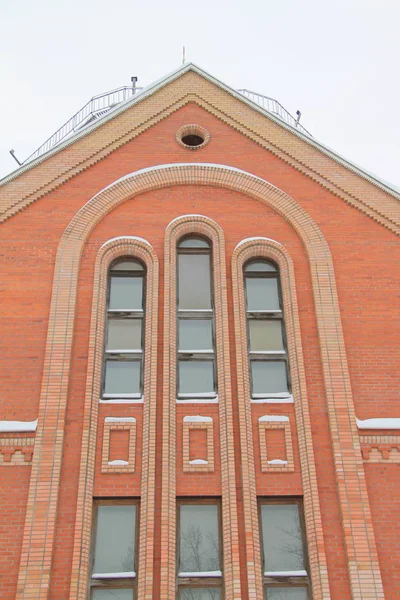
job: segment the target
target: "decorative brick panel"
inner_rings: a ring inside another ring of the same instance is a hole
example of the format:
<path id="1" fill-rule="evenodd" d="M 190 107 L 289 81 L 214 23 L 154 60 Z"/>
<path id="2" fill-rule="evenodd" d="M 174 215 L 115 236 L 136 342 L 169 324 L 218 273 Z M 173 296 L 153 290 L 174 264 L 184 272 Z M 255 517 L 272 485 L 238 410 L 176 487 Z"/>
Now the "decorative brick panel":
<path id="1" fill-rule="evenodd" d="M 83 246 L 89 234 L 102 217 L 129 197 L 160 188 L 184 184 L 220 187 L 240 192 L 269 205 L 287 220 L 299 234 L 309 257 L 332 444 L 350 580 L 353 598 L 381 600 L 384 596 L 368 499 L 343 336 L 332 260 L 328 245 L 320 230 L 304 209 L 285 193 L 261 179 L 243 171 L 221 165 L 196 163 L 166 165 L 141 170 L 121 178 L 98 193 L 78 212 L 64 232 L 57 252 L 39 408 L 39 424 L 36 436 L 16 600 L 46 600 L 48 594 L 54 544 L 73 336 L 79 264 Z M 221 324 L 217 329 L 217 362 L 225 388 L 220 398 L 222 479 L 224 484 L 223 503 L 227 597 L 240 599 L 237 518 L 232 423 L 226 292 L 223 286 L 217 293 L 216 315 Z M 328 599 L 329 593 L 311 438 L 303 367 L 298 367 L 298 379 L 294 386 L 296 418 L 300 446 L 310 461 L 302 463 L 302 475 L 304 479 L 305 511 L 314 597 Z M 141 504 L 141 523 L 144 529 L 140 533 L 140 556 L 147 566 L 139 571 L 139 597 L 151 600 L 154 520 L 155 410 L 149 399 L 154 398 L 156 347 L 154 343 L 151 352 L 151 393 L 144 405 L 144 431 L 150 430 L 149 439 L 143 444 L 143 495 L 148 499 Z M 161 568 L 163 581 L 175 582 L 175 456 L 169 470 L 168 461 L 175 452 L 175 404 L 164 402 L 164 436 L 171 436 L 163 450 L 163 462 L 169 471 L 163 472 L 162 547 L 166 553 Z M 254 487 L 254 474 L 248 464 L 253 460 L 253 450 L 245 429 L 247 425 L 245 379 L 240 384 L 245 407 L 240 413 L 243 472 L 244 497 L 252 516 L 245 524 L 249 595 L 261 599 L 254 591 L 255 580 L 259 577 L 256 532 L 258 527 L 256 497 L 251 491 Z M 71 599 L 84 598 L 89 547 L 86 534 L 81 533 L 91 521 L 84 514 L 87 502 L 86 471 L 93 472 L 90 462 L 88 467 L 82 465 L 76 519 L 76 540 L 72 570 Z M 89 385 L 100 378 L 101 363 L 93 359 L 99 352 L 95 337 L 90 337 L 88 380 L 84 424 L 82 461 L 92 461 L 93 440 L 90 426 L 93 392 Z M 290 274 L 284 309 L 285 314 L 297 314 L 293 267 L 287 253 L 275 244 L 276 261 Z M 297 319 L 293 316 L 295 327 L 293 333 L 293 356 L 289 353 L 291 365 L 302 364 L 301 337 Z M 215 280 L 225 281 L 225 257 L 223 243 L 216 263 Z M 13 214 L 35 199 L 33 195 L 24 203 L 21 189 L 16 196 L 10 199 Z M 235 327 L 239 374 L 245 367 L 239 349 L 244 335 Z M 172 265 L 166 260 L 166 296 L 170 303 L 174 293 L 169 289 Z M 164 382 L 167 397 L 172 393 L 174 378 L 167 371 Z M 173 312 L 166 314 L 165 332 L 174 332 Z M 237 270 L 237 251 L 234 260 L 234 291 L 242 278 Z M 171 349 L 166 340 L 164 359 L 166 370 L 171 361 Z M 253 256 L 269 247 L 267 241 L 252 247 Z M 244 316 L 237 300 L 237 323 L 243 322 Z M 175 590 L 170 586 L 162 600 L 172 599 Z M 203 232 L 201 216 L 196 218 L 196 230 Z M 121 241 L 120 251 L 125 253 L 130 243 Z M 41 196 L 59 183 L 46 187 L 44 181 Z M 149 262 L 158 273 L 154 252 Z M 143 589 L 140 579 L 145 572 L 149 574 Z M 157 314 L 155 286 L 152 313 Z M 99 296 L 98 280 L 95 280 L 94 298 Z M 92 315 L 92 330 L 97 331 L 96 318 Z M 215 233 L 216 240 L 222 239 L 222 233 Z M 151 330 L 156 340 L 156 323 Z M 170 256 L 170 248 L 166 245 L 166 258 Z M 363 205 L 363 213 L 373 214 Z M 135 239 L 135 247 L 140 247 L 140 241 Z M 34 544 L 38 551 L 30 552 Z M 390 226 L 378 216 L 377 220 Z"/>
<path id="2" fill-rule="evenodd" d="M 204 472 L 214 472 L 214 440 L 213 421 L 211 417 L 194 416 L 194 417 L 186 416 L 183 420 L 183 472 L 195 472 L 199 473 Z M 202 459 L 197 456 L 191 459 L 190 450 L 190 433 L 197 430 L 205 431 L 206 435 L 206 448 L 205 459 Z"/>
<path id="3" fill-rule="evenodd" d="M 364 462 L 373 463 L 400 463 L 400 436 L 396 435 L 360 435 L 361 450 Z"/>
<path id="4" fill-rule="evenodd" d="M 104 425 L 103 436 L 102 456 L 101 473 L 135 473 L 136 436 L 136 420 L 132 417 L 122 417 L 120 418 L 106 417 Z M 118 432 L 121 431 L 129 431 L 128 453 L 128 457 L 122 456 L 111 460 L 110 453 L 110 439 L 113 432 Z"/>
<path id="5" fill-rule="evenodd" d="M 265 416 L 259 418 L 259 439 L 260 445 L 261 467 L 263 472 L 294 472 L 294 464 L 293 449 L 291 435 L 291 430 L 289 418 L 284 416 Z M 267 449 L 267 443 L 266 436 L 269 430 L 281 430 L 284 432 L 285 440 L 285 458 L 279 458 L 270 460 Z"/>
<path id="6" fill-rule="evenodd" d="M 17 465 L 22 466 L 28 466 L 32 464 L 32 458 L 35 439 L 32 437 L 24 437 L 18 438 L 6 437 L 4 438 L 0 438 L 0 467 L 15 466 Z"/>

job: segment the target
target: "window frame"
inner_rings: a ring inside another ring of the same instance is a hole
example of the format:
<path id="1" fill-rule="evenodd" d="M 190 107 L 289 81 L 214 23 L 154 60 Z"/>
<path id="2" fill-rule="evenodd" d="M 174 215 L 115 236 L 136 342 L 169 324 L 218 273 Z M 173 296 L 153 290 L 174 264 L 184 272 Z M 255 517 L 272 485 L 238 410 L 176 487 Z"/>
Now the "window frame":
<path id="1" fill-rule="evenodd" d="M 281 287 L 279 266 L 273 260 L 262 257 L 253 256 L 243 264 L 243 277 L 244 299 L 246 319 L 247 350 L 249 369 L 250 391 L 252 401 L 271 398 L 291 398 L 291 387 L 290 368 L 288 355 L 286 330 L 283 309 L 283 300 Z M 253 383 L 252 362 L 281 362 L 285 364 L 286 375 L 287 391 L 277 392 L 269 392 L 257 393 L 253 391 L 254 387 Z M 247 291 L 246 279 L 275 279 L 277 283 L 279 310 L 248 310 Z M 277 321 L 281 323 L 282 342 L 283 350 L 261 351 L 251 350 L 250 329 L 250 323 L 255 321 Z M 258 262 L 269 264 L 274 267 L 275 271 L 247 271 L 247 265 Z"/>
<path id="2" fill-rule="evenodd" d="M 138 573 L 137 569 L 139 562 L 139 526 L 140 498 L 95 498 L 93 502 L 92 521 L 92 529 L 90 555 L 90 576 L 88 584 L 88 592 L 90 600 L 93 598 L 93 591 L 97 589 L 126 589 L 133 590 L 133 600 L 138 600 L 137 591 Z M 135 545 L 133 567 L 135 573 L 135 577 L 128 577 L 124 578 L 120 577 L 101 578 L 97 579 L 93 577 L 94 563 L 96 544 L 98 518 L 97 518 L 99 506 L 111 506 L 121 505 L 136 506 L 134 541 Z"/>
<path id="3" fill-rule="evenodd" d="M 194 400 L 205 401 L 209 400 L 214 402 L 218 397 L 216 354 L 215 312 L 214 293 L 213 252 L 213 246 L 211 240 L 203 235 L 195 233 L 190 233 L 179 238 L 176 245 L 176 359 L 176 398 L 178 402 Z M 180 288 L 179 273 L 179 255 L 205 255 L 209 256 L 210 273 L 210 300 L 211 308 L 207 309 L 179 309 L 179 292 Z M 210 392 L 180 392 L 180 361 L 185 362 L 200 362 L 205 361 L 213 363 L 212 374 L 214 391 Z M 190 350 L 180 350 L 180 345 L 179 334 L 180 330 L 179 325 L 181 320 L 207 320 L 211 322 L 212 348 L 205 350 L 197 350 L 194 348 Z M 202 239 L 207 243 L 209 247 L 180 247 L 181 243 L 191 238 Z"/>
<path id="4" fill-rule="evenodd" d="M 303 505 L 303 499 L 299 497 L 258 497 L 258 512 L 260 539 L 261 560 L 263 592 L 265 599 L 267 588 L 291 587 L 295 588 L 298 587 L 306 589 L 306 594 L 307 600 L 312 600 L 312 590 L 306 533 L 304 512 Z M 263 537 L 262 514 L 262 505 L 296 505 L 298 508 L 298 512 L 301 534 L 304 566 L 304 570 L 308 574 L 303 576 L 277 575 L 265 575 L 266 571 Z"/>
<path id="5" fill-rule="evenodd" d="M 181 599 L 181 590 L 187 588 L 217 588 L 220 592 L 220 600 L 224 600 L 224 573 L 223 566 L 224 562 L 223 549 L 222 507 L 221 498 L 186 498 L 182 497 L 177 499 L 176 506 L 177 515 L 176 520 L 177 525 L 176 562 L 176 581 L 177 599 Z M 219 561 L 221 576 L 211 577 L 200 576 L 188 577 L 179 577 L 180 567 L 180 534 L 181 530 L 180 507 L 186 505 L 211 505 L 217 507 L 218 533 Z"/>
<path id="6" fill-rule="evenodd" d="M 107 288 L 105 312 L 104 339 L 103 358 L 101 386 L 101 398 L 106 401 L 118 399 L 133 400 L 140 400 L 143 398 L 144 380 L 145 340 L 146 302 L 146 291 L 147 269 L 143 261 L 133 256 L 121 256 L 114 260 L 109 267 L 107 277 Z M 113 362 L 126 362 L 131 361 L 140 363 L 139 388 L 139 392 L 125 393 L 106 393 L 106 366 L 108 361 Z M 133 277 L 142 279 L 142 309 L 110 309 L 111 287 L 112 277 L 124 278 Z M 114 319 L 130 319 L 141 320 L 141 348 L 108 350 L 109 322 Z M 134 262 L 138 263 L 142 266 L 142 270 L 112 270 L 116 265 L 123 262 Z"/>

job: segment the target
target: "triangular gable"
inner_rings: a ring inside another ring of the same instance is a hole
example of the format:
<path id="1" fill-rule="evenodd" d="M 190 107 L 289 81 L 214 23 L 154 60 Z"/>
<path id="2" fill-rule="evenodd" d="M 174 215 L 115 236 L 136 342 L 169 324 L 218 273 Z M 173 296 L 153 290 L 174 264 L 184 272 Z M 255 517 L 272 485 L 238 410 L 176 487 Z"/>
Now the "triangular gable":
<path id="1" fill-rule="evenodd" d="M 392 230 L 399 232 L 400 220 L 400 194 L 381 181 L 350 163 L 315 140 L 310 138 L 193 64 L 189 63 L 149 86 L 133 97 L 121 104 L 113 111 L 61 143 L 46 154 L 16 170 L 0 182 L 0 220 L 4 220 L 51 191 L 75 175 L 83 171 L 190 101 L 196 103 L 332 192 Z"/>

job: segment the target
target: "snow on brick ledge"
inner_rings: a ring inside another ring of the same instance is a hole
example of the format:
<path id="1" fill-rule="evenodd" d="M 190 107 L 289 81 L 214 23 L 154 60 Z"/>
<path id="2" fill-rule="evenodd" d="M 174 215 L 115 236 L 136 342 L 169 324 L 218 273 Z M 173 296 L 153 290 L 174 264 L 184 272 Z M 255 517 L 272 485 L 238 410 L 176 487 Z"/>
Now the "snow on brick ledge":
<path id="1" fill-rule="evenodd" d="M 264 576 L 267 577 L 306 577 L 308 573 L 304 570 L 300 570 L 298 571 L 270 571 L 264 572 Z"/>
<path id="2" fill-rule="evenodd" d="M 367 430 L 370 429 L 400 429 L 400 418 L 375 418 L 371 419 L 362 420 L 356 419 L 357 425 L 359 429 Z"/>
<path id="3" fill-rule="evenodd" d="M 212 418 L 211 417 L 199 416 L 185 416 L 183 420 L 185 422 L 197 423 L 201 423 L 212 422 Z"/>
<path id="4" fill-rule="evenodd" d="M 267 461 L 269 465 L 287 465 L 288 463 L 288 461 L 287 460 L 277 459 L 272 459 L 274 460 L 269 460 Z"/>
<path id="5" fill-rule="evenodd" d="M 191 460 L 188 462 L 192 465 L 207 465 L 208 463 L 208 461 L 203 459 L 193 459 L 195 460 Z"/>
<path id="6" fill-rule="evenodd" d="M 38 422 L 38 418 L 34 421 L 29 422 L 21 421 L 0 421 L 0 433 L 28 432 L 35 432 L 37 428 Z"/>
<path id="7" fill-rule="evenodd" d="M 136 578 L 136 574 L 133 570 L 128 572 L 104 573 L 95 573 L 92 575 L 92 579 L 112 579 L 131 578 Z"/>
<path id="8" fill-rule="evenodd" d="M 178 576 L 181 577 L 222 577 L 222 572 L 220 571 L 203 571 L 201 572 L 179 572 Z"/>
<path id="9" fill-rule="evenodd" d="M 136 422 L 136 419 L 132 417 L 106 417 L 105 420 L 106 423 L 132 423 Z"/>
<path id="10" fill-rule="evenodd" d="M 266 415 L 259 418 L 259 422 L 288 422 L 290 417 L 278 415 Z"/>
<path id="11" fill-rule="evenodd" d="M 108 465 L 111 466 L 125 466 L 129 465 L 129 462 L 125 460 L 115 459 L 117 460 L 108 461 Z"/>

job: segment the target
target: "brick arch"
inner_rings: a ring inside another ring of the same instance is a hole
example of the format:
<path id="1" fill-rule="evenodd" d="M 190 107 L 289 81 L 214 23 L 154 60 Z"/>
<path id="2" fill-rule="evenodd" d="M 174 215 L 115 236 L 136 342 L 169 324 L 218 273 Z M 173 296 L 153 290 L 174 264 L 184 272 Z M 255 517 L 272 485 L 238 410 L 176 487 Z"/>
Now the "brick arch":
<path id="1" fill-rule="evenodd" d="M 297 232 L 307 251 L 311 273 L 335 467 L 346 545 L 348 566 L 353 598 L 384 598 L 354 412 L 354 408 L 340 316 L 332 259 L 328 245 L 318 226 L 301 206 L 287 194 L 260 178 L 236 168 L 222 165 L 201 163 L 178 163 L 147 168 L 125 176 L 102 190 L 80 209 L 64 232 L 57 252 L 39 408 L 39 422 L 35 445 L 18 584 L 17 600 L 33 598 L 44 600 L 48 594 L 55 529 L 62 457 L 63 437 L 80 258 L 85 242 L 95 225 L 114 208 L 128 198 L 149 191 L 177 185 L 202 185 L 231 189 L 266 203 L 284 217 Z M 29 553 L 32 540 L 42 540 L 42 553 Z"/>
<path id="2" fill-rule="evenodd" d="M 231 375 L 229 349 L 228 315 L 224 233 L 221 227 L 213 220 L 202 215 L 189 215 L 179 216 L 167 226 L 165 234 L 164 304 L 164 390 L 165 400 L 163 410 L 163 452 L 162 511 L 161 515 L 162 527 L 161 536 L 169 550 L 163 549 L 161 571 L 161 597 L 165 600 L 174 600 L 176 596 L 176 570 L 175 566 L 176 548 L 176 364 L 176 264 L 177 254 L 176 249 L 179 239 L 190 234 L 198 234 L 206 236 L 212 244 L 215 320 L 215 351 L 217 368 L 221 467 L 223 551 L 225 596 L 231 600 L 238 600 L 242 598 L 240 575 L 238 525 L 234 455 Z"/>

